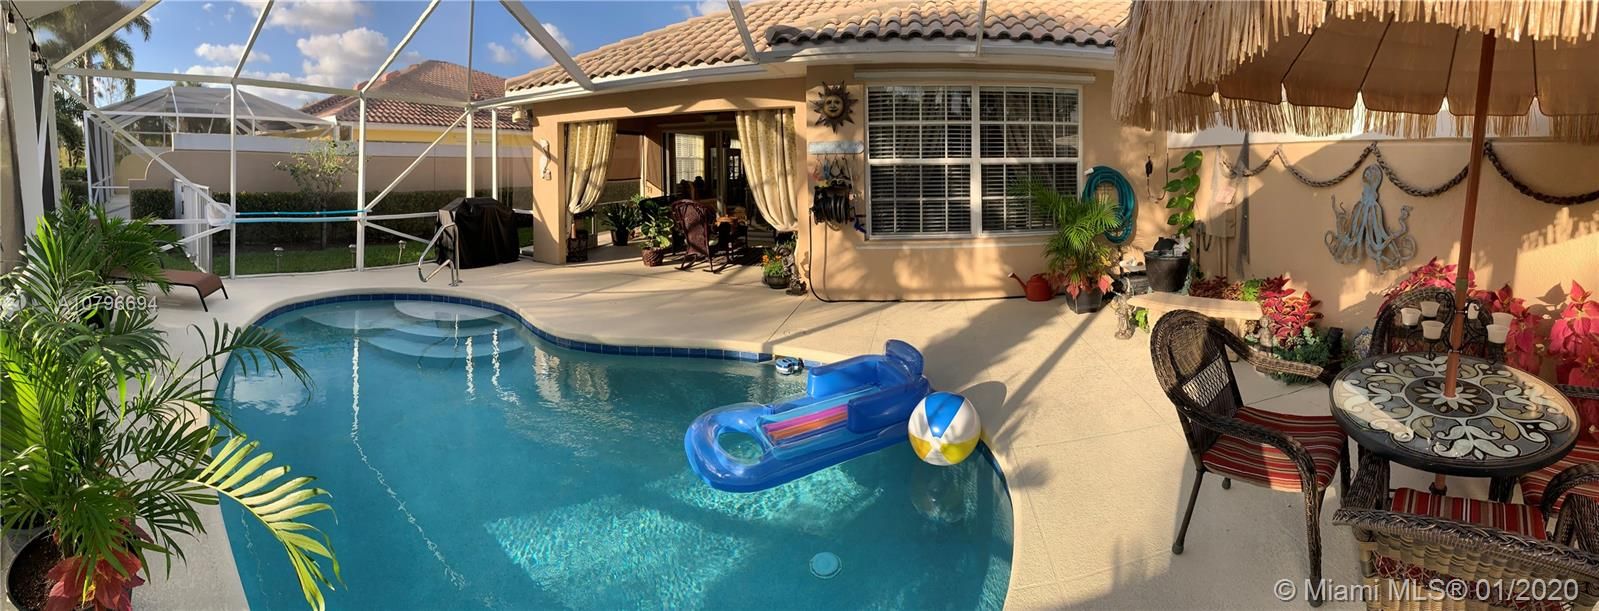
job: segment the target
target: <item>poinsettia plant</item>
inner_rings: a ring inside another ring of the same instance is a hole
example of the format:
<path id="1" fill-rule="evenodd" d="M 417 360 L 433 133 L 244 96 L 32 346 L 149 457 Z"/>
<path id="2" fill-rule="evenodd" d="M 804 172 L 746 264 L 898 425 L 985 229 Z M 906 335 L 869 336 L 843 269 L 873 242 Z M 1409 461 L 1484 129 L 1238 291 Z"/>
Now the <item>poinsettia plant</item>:
<path id="1" fill-rule="evenodd" d="M 1524 299 L 1514 296 L 1511 286 L 1507 284 L 1496 291 L 1475 291 L 1473 297 L 1487 303 L 1490 313 L 1509 313 L 1512 317 L 1506 340 L 1505 351 L 1505 359 L 1508 364 L 1527 371 L 1538 372 L 1541 368 L 1541 357 L 1539 349 L 1539 324 L 1541 317 L 1533 313 L 1527 306 Z"/>
<path id="2" fill-rule="evenodd" d="M 1567 299 L 1551 326 L 1548 347 L 1549 354 L 1557 358 L 1556 375 L 1559 383 L 1588 387 L 1599 387 L 1599 303 L 1579 284 L 1574 281 Z M 1599 401 L 1578 399 L 1574 403 L 1585 422 L 1599 423 Z M 1590 425 L 1589 432 L 1599 439 L 1599 428 Z"/>
<path id="3" fill-rule="evenodd" d="M 1424 287 L 1431 287 L 1454 288 L 1458 275 L 1458 264 L 1444 264 L 1435 257 L 1427 263 L 1413 270 L 1409 276 L 1401 280 L 1383 293 L 1384 299 L 1381 305 L 1385 307 L 1396 297 L 1413 289 Z M 1467 281 L 1468 289 L 1475 287 L 1475 278 L 1474 273 L 1468 271 Z"/>

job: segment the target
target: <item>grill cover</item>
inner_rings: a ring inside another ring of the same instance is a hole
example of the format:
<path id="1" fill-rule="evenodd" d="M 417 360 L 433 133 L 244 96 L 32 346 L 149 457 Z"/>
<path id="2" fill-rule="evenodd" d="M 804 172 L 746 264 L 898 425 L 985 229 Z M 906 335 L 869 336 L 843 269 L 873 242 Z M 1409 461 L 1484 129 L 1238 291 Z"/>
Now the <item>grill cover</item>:
<path id="1" fill-rule="evenodd" d="M 514 212 L 493 198 L 480 197 L 455 199 L 444 207 L 443 211 L 452 218 L 457 228 L 458 244 L 453 243 L 448 233 L 441 240 L 438 259 L 442 262 L 446 252 L 453 249 L 456 254 L 456 264 L 462 269 L 475 268 L 516 261 L 519 256 L 519 246 Z"/>

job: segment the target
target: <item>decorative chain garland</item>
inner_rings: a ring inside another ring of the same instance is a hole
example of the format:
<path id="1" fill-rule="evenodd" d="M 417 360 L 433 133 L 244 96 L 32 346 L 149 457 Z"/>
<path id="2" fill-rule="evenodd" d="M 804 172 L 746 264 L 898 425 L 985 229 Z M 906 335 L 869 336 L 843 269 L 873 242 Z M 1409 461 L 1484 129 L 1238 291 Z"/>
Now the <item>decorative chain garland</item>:
<path id="1" fill-rule="evenodd" d="M 1435 197 L 1456 187 L 1467 177 L 1468 168 L 1464 167 L 1454 176 L 1437 186 L 1429 188 L 1422 188 L 1400 179 L 1384 157 L 1376 141 L 1365 147 L 1351 166 L 1332 178 L 1323 180 L 1311 178 L 1287 159 L 1280 144 L 1256 166 L 1249 169 L 1238 164 L 1226 164 L 1229 178 L 1252 177 L 1265 171 L 1274 160 L 1280 160 L 1284 168 L 1298 181 L 1313 188 L 1327 188 L 1340 183 L 1352 176 L 1370 157 L 1375 156 L 1377 165 L 1382 169 L 1389 182 L 1406 194 L 1417 197 Z M 1573 195 L 1554 195 L 1537 191 L 1513 175 L 1498 158 L 1491 140 L 1484 143 L 1484 154 L 1498 173 L 1521 194 L 1541 202 L 1558 205 L 1573 205 L 1599 201 L 1599 190 Z"/>

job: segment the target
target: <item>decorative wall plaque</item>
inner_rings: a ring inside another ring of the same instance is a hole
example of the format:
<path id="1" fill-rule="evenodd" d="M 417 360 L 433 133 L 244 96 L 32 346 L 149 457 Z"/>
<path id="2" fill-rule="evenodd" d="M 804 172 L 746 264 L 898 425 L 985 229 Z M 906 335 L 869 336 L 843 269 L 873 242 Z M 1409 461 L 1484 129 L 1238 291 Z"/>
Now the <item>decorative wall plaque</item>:
<path id="1" fill-rule="evenodd" d="M 843 81 L 835 85 L 828 85 L 824 83 L 816 99 L 812 101 L 812 109 L 817 115 L 816 125 L 825 126 L 836 132 L 841 125 L 847 122 L 853 123 L 852 116 L 855 101 Z"/>

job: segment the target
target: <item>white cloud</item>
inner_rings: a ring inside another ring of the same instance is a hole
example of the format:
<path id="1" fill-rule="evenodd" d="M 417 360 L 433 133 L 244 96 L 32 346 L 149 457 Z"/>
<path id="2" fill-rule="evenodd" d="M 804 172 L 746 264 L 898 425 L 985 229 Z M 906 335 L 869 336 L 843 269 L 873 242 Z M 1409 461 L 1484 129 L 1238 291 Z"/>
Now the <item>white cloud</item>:
<path id="1" fill-rule="evenodd" d="M 352 28 L 362 18 L 371 15 L 371 9 L 366 2 L 314 0 L 285 0 L 274 4 L 266 26 L 317 33 L 328 33 Z M 253 15 L 258 17 L 265 4 L 264 0 L 245 0 Z"/>
<path id="2" fill-rule="evenodd" d="M 211 12 L 214 8 L 214 4 L 210 2 L 207 2 L 202 5 L 201 9 L 207 12 Z"/>
<path id="3" fill-rule="evenodd" d="M 224 19 L 229 22 L 231 22 L 233 18 L 235 13 L 235 8 L 231 7 L 224 13 Z"/>
<path id="4" fill-rule="evenodd" d="M 305 82 L 326 86 L 349 87 L 371 76 L 372 72 L 380 65 L 390 49 L 388 39 L 381 33 L 362 27 L 335 34 L 320 34 L 296 40 L 296 46 L 305 59 L 302 63 Z"/>
<path id="5" fill-rule="evenodd" d="M 550 59 L 548 52 L 535 40 L 530 36 L 524 33 L 513 36 L 513 43 L 522 49 L 526 54 L 537 62 L 543 62 Z M 554 23 L 544 23 L 545 28 L 562 48 L 569 49 L 571 45 L 569 41 Z"/>
<path id="6" fill-rule="evenodd" d="M 729 10 L 726 0 L 701 0 L 694 4 L 693 9 L 697 15 L 705 15 L 720 12 L 725 12 Z"/>
<path id="7" fill-rule="evenodd" d="M 242 85 L 238 88 L 244 92 L 262 97 L 294 108 L 298 108 L 322 96 L 321 94 L 283 89 Z M 233 66 L 213 65 L 194 65 L 186 69 L 183 73 L 201 75 L 232 76 Z M 286 72 L 268 72 L 252 70 L 245 70 L 240 76 L 265 80 L 291 82 L 295 80 L 293 76 Z"/>
<path id="8" fill-rule="evenodd" d="M 499 64 L 510 64 L 515 61 L 515 57 L 511 50 L 506 47 L 495 42 L 488 42 L 487 47 L 492 61 Z"/>
<path id="9" fill-rule="evenodd" d="M 197 56 L 212 62 L 237 64 L 244 51 L 244 44 L 230 44 L 224 45 L 207 43 L 203 43 L 196 47 L 194 51 Z M 270 56 L 259 50 L 251 50 L 250 63 L 270 61 Z"/>

